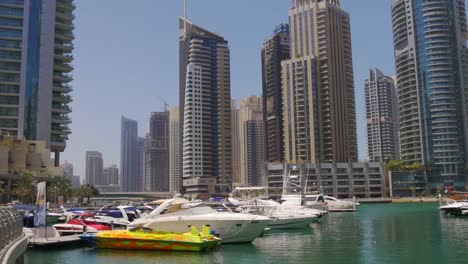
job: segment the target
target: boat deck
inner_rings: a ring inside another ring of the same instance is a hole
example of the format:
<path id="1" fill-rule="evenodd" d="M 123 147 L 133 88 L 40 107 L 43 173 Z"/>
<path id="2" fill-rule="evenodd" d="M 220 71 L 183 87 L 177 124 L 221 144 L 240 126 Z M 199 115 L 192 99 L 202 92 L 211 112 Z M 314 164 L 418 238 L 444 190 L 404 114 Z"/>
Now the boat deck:
<path id="1" fill-rule="evenodd" d="M 53 237 L 47 238 L 35 238 L 37 239 L 31 238 L 30 237 L 28 245 L 31 247 L 48 247 L 61 246 L 70 244 L 75 243 L 80 241 L 80 239 L 79 235 L 72 235 L 68 236 Z"/>

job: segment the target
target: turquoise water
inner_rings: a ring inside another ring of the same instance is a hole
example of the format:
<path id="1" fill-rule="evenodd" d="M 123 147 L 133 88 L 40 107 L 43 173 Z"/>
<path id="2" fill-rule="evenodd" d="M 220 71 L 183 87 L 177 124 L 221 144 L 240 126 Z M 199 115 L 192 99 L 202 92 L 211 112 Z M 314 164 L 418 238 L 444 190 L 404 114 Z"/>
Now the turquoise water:
<path id="1" fill-rule="evenodd" d="M 305 230 L 267 232 L 263 237 L 256 239 L 253 244 L 223 245 L 217 251 L 197 253 L 101 250 L 86 247 L 57 249 L 51 250 L 28 250 L 24 263 L 30 264 L 47 263 L 53 264 L 66 263 L 110 263 L 114 264 L 127 263 L 137 264 L 142 263 L 328 263 L 462 263 L 468 263 L 468 217 L 460 218 L 446 216 L 439 213 L 436 204 L 389 204 L 385 205 L 361 205 L 357 213 L 332 213 L 325 217 L 318 223 Z"/>

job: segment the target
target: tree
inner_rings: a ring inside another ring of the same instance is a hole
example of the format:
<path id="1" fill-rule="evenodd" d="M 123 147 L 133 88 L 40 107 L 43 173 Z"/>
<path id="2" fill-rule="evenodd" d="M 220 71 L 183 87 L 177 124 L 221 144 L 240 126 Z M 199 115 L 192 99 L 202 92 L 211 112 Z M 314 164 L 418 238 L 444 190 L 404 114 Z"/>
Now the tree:
<path id="1" fill-rule="evenodd" d="M 28 204 L 33 203 L 35 199 L 37 188 L 37 181 L 32 174 L 33 173 L 27 172 L 22 172 L 21 179 L 16 183 L 16 187 L 12 190 L 12 194 L 18 196 L 18 197 L 21 201 L 22 202 Z"/>
<path id="2" fill-rule="evenodd" d="M 89 204 L 91 196 L 92 197 L 94 197 L 99 195 L 99 191 L 94 187 L 94 185 L 89 184 L 85 184 L 74 190 L 75 195 L 79 197 L 82 203 L 84 199 L 85 196 L 87 199 L 87 203 Z"/>
<path id="3" fill-rule="evenodd" d="M 404 166 L 405 164 L 403 160 L 390 160 L 390 162 L 389 160 L 387 164 L 389 169 L 390 170 L 401 170 Z"/>
<path id="4" fill-rule="evenodd" d="M 62 196 L 64 200 L 64 202 L 67 202 L 67 198 L 71 196 L 72 192 L 71 185 L 71 183 L 65 176 L 55 177 L 55 181 L 49 188 L 50 192 L 54 194 L 55 202 L 58 203 L 58 196 Z"/>

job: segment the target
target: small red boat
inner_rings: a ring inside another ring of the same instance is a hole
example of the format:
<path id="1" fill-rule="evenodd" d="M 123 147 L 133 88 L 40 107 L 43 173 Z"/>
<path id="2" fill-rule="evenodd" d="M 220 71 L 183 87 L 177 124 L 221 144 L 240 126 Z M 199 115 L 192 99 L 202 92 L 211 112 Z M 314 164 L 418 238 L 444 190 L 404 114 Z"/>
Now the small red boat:
<path id="1" fill-rule="evenodd" d="M 95 233 L 100 231 L 111 230 L 109 226 L 99 224 L 92 222 L 84 220 L 94 214 L 85 213 L 77 216 L 73 219 L 63 224 L 55 224 L 54 227 L 61 235 L 67 235 L 87 233 Z"/>

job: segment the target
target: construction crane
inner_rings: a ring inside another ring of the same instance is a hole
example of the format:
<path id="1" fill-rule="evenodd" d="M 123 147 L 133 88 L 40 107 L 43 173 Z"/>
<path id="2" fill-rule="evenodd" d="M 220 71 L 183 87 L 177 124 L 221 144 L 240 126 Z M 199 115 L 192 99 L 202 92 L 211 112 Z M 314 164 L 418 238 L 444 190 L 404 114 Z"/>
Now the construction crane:
<path id="1" fill-rule="evenodd" d="M 161 102 L 163 103 L 164 107 L 164 112 L 167 112 L 169 107 L 171 106 L 163 99 L 164 98 L 158 97 Z"/>

